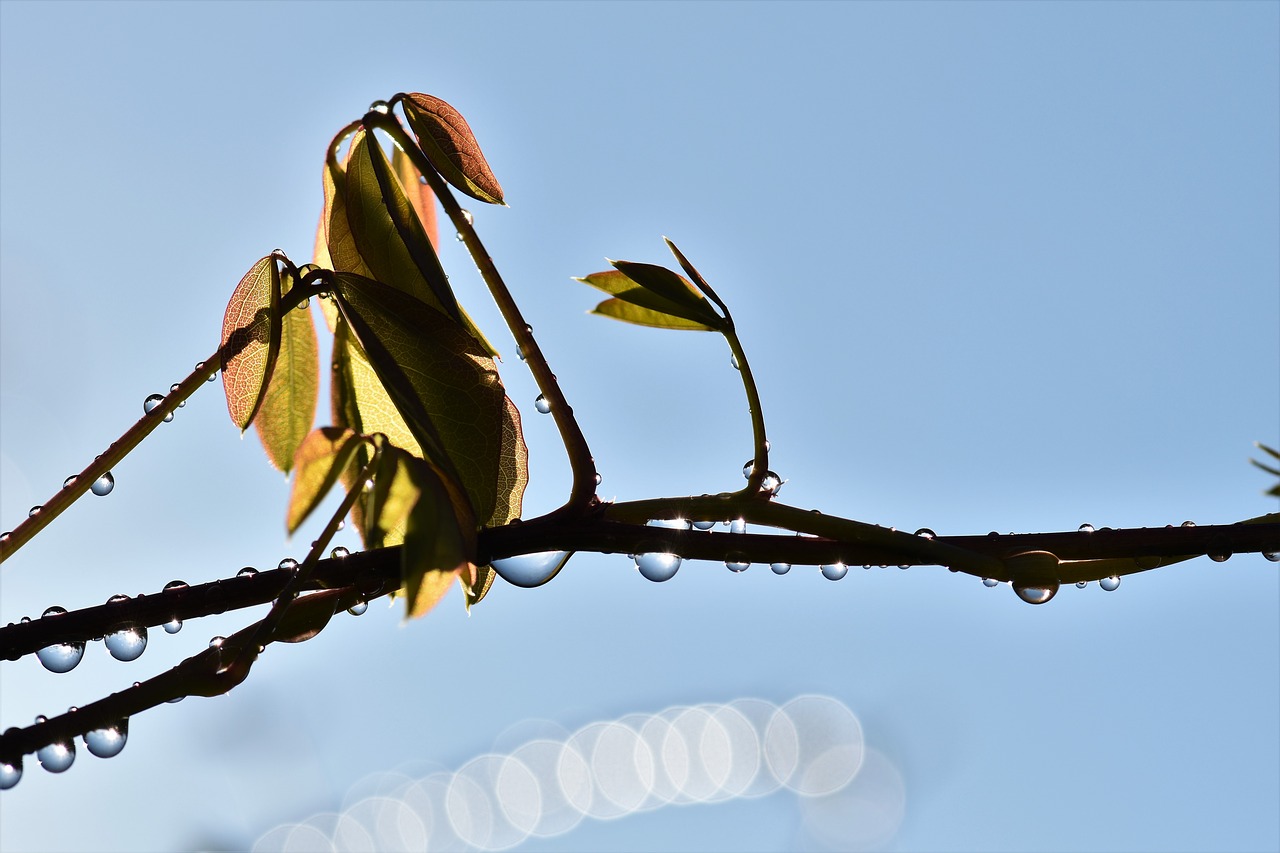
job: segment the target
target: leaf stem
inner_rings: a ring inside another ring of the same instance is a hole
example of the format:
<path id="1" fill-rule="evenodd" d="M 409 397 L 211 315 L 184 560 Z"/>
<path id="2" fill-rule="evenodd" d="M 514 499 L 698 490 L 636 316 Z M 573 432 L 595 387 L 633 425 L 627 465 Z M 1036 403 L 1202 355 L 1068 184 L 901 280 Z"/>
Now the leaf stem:
<path id="1" fill-rule="evenodd" d="M 463 241 L 514 337 L 542 395 L 549 404 L 573 471 L 571 493 L 566 503 L 550 515 L 568 514 L 579 515 L 596 501 L 596 466 L 587 442 L 559 385 L 521 312 L 469 219 L 463 212 L 450 188 L 434 169 L 394 116 L 373 112 L 365 117 L 366 126 L 373 125 L 387 132 L 409 157 L 428 182 Z"/>
<path id="2" fill-rule="evenodd" d="M 143 416 L 72 480 L 41 506 L 39 512 L 26 518 L 0 541 L 0 563 L 4 562 L 87 491 L 95 481 L 110 471 L 134 449 L 157 427 L 198 389 L 216 374 L 221 362 L 219 349 L 199 364 L 157 407 Z"/>

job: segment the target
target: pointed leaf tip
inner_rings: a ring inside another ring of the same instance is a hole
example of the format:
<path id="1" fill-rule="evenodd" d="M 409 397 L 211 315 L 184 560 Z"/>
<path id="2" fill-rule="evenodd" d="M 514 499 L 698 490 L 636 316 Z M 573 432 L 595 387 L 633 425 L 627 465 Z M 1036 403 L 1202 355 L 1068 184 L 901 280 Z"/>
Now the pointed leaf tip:
<path id="1" fill-rule="evenodd" d="M 493 204 L 503 204 L 503 192 L 488 164 L 467 122 L 457 110 L 441 99 L 421 93 L 408 93 L 402 101 L 406 116 L 424 154 L 444 179 L 460 191 L 478 200 Z"/>

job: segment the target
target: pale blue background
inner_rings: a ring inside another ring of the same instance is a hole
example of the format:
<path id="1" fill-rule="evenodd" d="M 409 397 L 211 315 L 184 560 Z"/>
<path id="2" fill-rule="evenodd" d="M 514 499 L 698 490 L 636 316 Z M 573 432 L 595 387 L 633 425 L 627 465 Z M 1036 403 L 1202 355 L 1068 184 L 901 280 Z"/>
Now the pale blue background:
<path id="1" fill-rule="evenodd" d="M 603 268 L 603 256 L 668 263 L 659 235 L 673 237 L 730 303 L 758 374 L 785 500 L 887 525 L 959 533 L 1230 522 L 1278 508 L 1261 494 L 1271 481 L 1246 463 L 1254 440 L 1280 443 L 1280 6 L 1274 3 L 1084 4 L 92 4 L 0 3 L 0 526 L 11 527 L 140 414 L 143 396 L 166 389 L 215 348 L 224 304 L 243 271 L 276 245 L 305 261 L 319 208 L 321 155 L 330 135 L 375 99 L 414 89 L 446 97 L 470 119 L 512 207 L 476 211 L 477 224 L 574 403 L 605 477 L 601 494 L 622 499 L 736 488 L 751 441 L 741 390 L 718 338 L 638 329 L 583 315 L 596 297 L 568 279 Z M 785 577 L 691 563 L 669 584 L 645 583 L 622 557 L 579 556 L 553 584 L 532 592 L 500 587 L 468 620 L 456 595 L 414 625 L 380 604 L 302 646 L 274 648 L 230 696 L 163 707 L 134 720 L 127 750 L 108 762 L 86 754 L 62 777 L 35 766 L 0 801 L 4 850 L 153 850 L 246 845 L 271 825 L 334 806 L 361 775 L 416 759 L 457 767 L 523 718 L 546 717 L 566 726 L 684 703 L 829 692 L 849 705 L 906 782 L 907 804 L 892 850 L 1275 850 L 1280 844 L 1280 571 L 1255 554 L 1128 577 L 1116 593 L 1068 588 L 1043 608 L 938 569 L 856 571 L 836 585 L 800 568 Z M 114 495 L 84 500 L 0 571 L 0 621 L 220 576 L 304 550 L 282 538 L 285 483 L 228 421 L 212 384 L 118 469 Z M 794 798 L 780 796 L 584 825 L 538 849 L 786 850 L 811 847 Z M 73 674 L 54 676 L 30 659 L 3 665 L 0 726 L 22 725 L 154 674 L 244 622 L 243 614 L 154 635 L 141 661 L 121 665 L 96 646 Z M 503 377 L 524 410 L 535 463 L 526 516 L 555 507 L 569 480 L 549 419 L 532 413 L 533 386 L 510 357 Z M 467 261 L 452 243 L 444 256 L 462 299 L 505 351 L 514 352 Z"/>

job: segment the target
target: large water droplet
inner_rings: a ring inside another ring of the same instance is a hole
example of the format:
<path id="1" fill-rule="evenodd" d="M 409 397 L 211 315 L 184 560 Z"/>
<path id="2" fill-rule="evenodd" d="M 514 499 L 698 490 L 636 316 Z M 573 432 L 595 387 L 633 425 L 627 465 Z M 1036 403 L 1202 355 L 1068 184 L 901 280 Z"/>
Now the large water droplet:
<path id="1" fill-rule="evenodd" d="M 129 596 L 122 594 L 116 594 L 111 596 L 110 596 L 106 603 L 109 604 L 117 604 L 129 601 Z"/>
<path id="2" fill-rule="evenodd" d="M 75 749 L 74 742 L 68 741 L 49 744 L 43 747 L 36 752 L 37 759 L 44 769 L 53 773 L 61 773 L 71 767 L 75 759 Z"/>
<path id="3" fill-rule="evenodd" d="M 277 568 L 282 570 L 291 571 L 296 570 L 299 564 L 294 558 L 285 558 L 280 561 Z"/>
<path id="4" fill-rule="evenodd" d="M 85 647 L 83 642 L 73 642 L 71 643 L 59 643 L 48 646 L 36 652 L 37 657 L 40 662 L 47 670 L 57 673 L 65 673 L 75 668 L 83 657 Z M 67 612 L 64 608 L 53 606 L 44 611 L 42 618 L 63 614 Z"/>
<path id="5" fill-rule="evenodd" d="M 1267 560 L 1273 562 L 1280 562 L 1280 552 L 1263 552 L 1263 557 Z"/>
<path id="6" fill-rule="evenodd" d="M 747 524 L 743 518 L 738 518 L 730 521 L 730 533 L 734 533 L 741 534 L 746 532 L 747 528 Z"/>
<path id="7" fill-rule="evenodd" d="M 1098 582 L 1100 587 L 1104 590 L 1109 592 L 1115 590 L 1120 586 L 1121 580 L 1120 576 L 1113 575 L 1108 577 L 1100 579 Z"/>
<path id="8" fill-rule="evenodd" d="M 253 567 L 248 566 L 239 570 L 236 575 L 237 578 L 241 578 L 250 577 L 248 578 L 256 577 L 259 573 L 257 569 Z"/>
<path id="9" fill-rule="evenodd" d="M 163 404 L 165 397 L 159 394 L 150 394 L 144 401 L 144 412 L 150 414 Z M 171 412 L 164 416 L 164 422 L 170 422 L 173 418 L 173 413 Z"/>
<path id="10" fill-rule="evenodd" d="M 776 472 L 768 471 L 761 482 L 760 491 L 770 496 L 776 495 L 780 490 L 784 482 Z"/>
<path id="11" fill-rule="evenodd" d="M 1195 527 L 1196 523 L 1193 521 L 1188 520 L 1181 523 L 1180 527 L 1188 528 Z"/>
<path id="12" fill-rule="evenodd" d="M 22 774 L 22 762 L 20 757 L 15 763 L 0 762 L 0 790 L 6 790 L 12 788 L 20 781 Z"/>
<path id="13" fill-rule="evenodd" d="M 349 556 L 349 551 L 346 547 L 338 546 L 331 550 L 330 557 L 333 559 L 341 559 Z"/>
<path id="14" fill-rule="evenodd" d="M 746 559 L 745 555 L 735 553 L 730 555 L 725 564 L 728 569 L 733 572 L 738 573 L 746 571 L 750 566 L 750 562 Z"/>
<path id="15" fill-rule="evenodd" d="M 547 582 L 557 573 L 567 556 L 566 551 L 544 551 L 495 560 L 491 564 L 498 575 L 508 582 L 519 587 L 532 588 Z"/>
<path id="16" fill-rule="evenodd" d="M 1058 581 L 1043 581 L 1024 585 L 1020 584 L 1014 584 L 1014 592 L 1024 601 L 1031 604 L 1043 604 L 1051 600 L 1058 591 L 1059 585 Z"/>
<path id="17" fill-rule="evenodd" d="M 1212 560 L 1216 562 L 1225 562 L 1232 556 L 1232 552 L 1226 542 L 1215 539 L 1209 545 L 1207 551 L 1207 556 Z"/>
<path id="18" fill-rule="evenodd" d="M 848 572 L 848 566 L 841 562 L 838 562 L 830 564 L 822 565 L 820 569 L 823 576 L 830 580 L 839 580 L 846 576 Z"/>
<path id="19" fill-rule="evenodd" d="M 165 632 L 172 635 L 177 633 L 182 629 L 183 625 L 182 620 L 175 617 L 162 625 Z"/>
<path id="20" fill-rule="evenodd" d="M 936 533 L 928 528 L 921 528 L 914 532 L 916 536 L 931 540 L 936 538 Z"/>
<path id="21" fill-rule="evenodd" d="M 189 585 L 185 582 L 180 580 L 172 580 L 163 587 L 163 591 L 169 591 L 179 589 L 188 588 Z"/>
<path id="22" fill-rule="evenodd" d="M 1078 531 L 1084 533 L 1090 533 L 1096 531 L 1093 525 L 1088 523 L 1084 523 L 1079 526 Z"/>
<path id="23" fill-rule="evenodd" d="M 993 588 L 999 584 L 998 580 L 991 578 L 984 578 L 982 581 L 983 585 L 989 588 Z"/>
<path id="24" fill-rule="evenodd" d="M 125 662 L 136 660 L 145 650 L 147 643 L 147 630 L 145 626 L 139 625 L 131 625 L 122 628 L 104 637 L 104 643 L 111 656 L 117 660 Z"/>
<path id="25" fill-rule="evenodd" d="M 72 475 L 67 477 L 64 481 L 63 486 L 64 489 L 68 488 L 74 484 L 78 478 L 77 475 Z"/>
<path id="26" fill-rule="evenodd" d="M 684 530 L 689 530 L 692 524 L 689 520 L 677 517 L 669 519 L 651 519 L 646 522 L 647 526 L 667 529 Z"/>
<path id="27" fill-rule="evenodd" d="M 115 485 L 114 475 L 110 472 L 106 472 L 92 483 L 89 490 L 95 495 L 100 496 L 105 496 L 111 493 Z"/>
<path id="28" fill-rule="evenodd" d="M 37 505 L 32 507 L 29 511 L 28 516 L 33 517 L 39 514 L 42 509 L 42 505 Z"/>
<path id="29" fill-rule="evenodd" d="M 359 601 L 355 604 L 346 610 L 348 613 L 354 616 L 361 616 L 368 610 L 368 601 Z"/>
<path id="30" fill-rule="evenodd" d="M 773 562 L 770 566 L 772 572 L 778 575 L 783 575 L 789 572 L 792 564 L 785 562 Z"/>
<path id="31" fill-rule="evenodd" d="M 100 758 L 110 758 L 119 754 L 123 749 L 127 741 L 128 731 L 128 720 L 127 718 L 114 725 L 86 732 L 83 737 L 86 746 L 90 753 Z"/>
<path id="32" fill-rule="evenodd" d="M 469 224 L 474 224 L 474 216 L 469 210 L 460 208 L 460 213 L 463 219 Z"/>
<path id="33" fill-rule="evenodd" d="M 717 522 L 713 520 L 698 520 L 692 522 L 692 528 L 703 531 L 709 530 L 716 525 Z"/>
<path id="34" fill-rule="evenodd" d="M 9 541 L 12 535 L 12 531 L 5 531 L 0 534 L 0 543 Z"/>
<path id="35" fill-rule="evenodd" d="M 648 580 L 656 582 L 664 582 L 674 577 L 683 559 L 677 555 L 669 553 L 647 553 L 636 556 L 635 560 L 638 571 Z"/>
<path id="36" fill-rule="evenodd" d="M 551 411 L 551 403 L 547 400 L 543 394 L 539 394 L 535 399 L 534 406 L 539 413 L 546 414 Z"/>

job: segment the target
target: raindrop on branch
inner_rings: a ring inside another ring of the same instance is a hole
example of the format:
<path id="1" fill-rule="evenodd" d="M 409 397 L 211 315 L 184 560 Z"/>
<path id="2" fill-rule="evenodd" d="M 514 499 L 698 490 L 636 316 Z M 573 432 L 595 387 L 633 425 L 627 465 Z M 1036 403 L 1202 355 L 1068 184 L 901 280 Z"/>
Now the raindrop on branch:
<path id="1" fill-rule="evenodd" d="M 1104 590 L 1109 592 L 1115 590 L 1120 586 L 1121 580 L 1120 576 L 1113 575 L 1108 577 L 1100 579 L 1098 582 L 1100 587 Z"/>
<path id="2" fill-rule="evenodd" d="M 108 471 L 94 481 L 90 487 L 90 491 L 97 496 L 105 496 L 111 493 L 115 485 L 114 475 Z"/>
<path id="3" fill-rule="evenodd" d="M 150 414 L 159 408 L 165 400 L 164 396 L 157 394 L 151 394 L 144 401 L 144 413 Z M 167 423 L 173 421 L 173 413 L 171 412 L 164 416 L 163 421 Z"/>
<path id="4" fill-rule="evenodd" d="M 177 633 L 183 628 L 183 621 L 175 617 L 162 625 L 165 632 L 172 635 Z"/>
<path id="5" fill-rule="evenodd" d="M 62 489 L 65 489 L 70 487 L 75 483 L 78 478 L 77 475 L 72 475 L 67 477 L 64 481 Z"/>
<path id="6" fill-rule="evenodd" d="M 23 770 L 21 757 L 14 763 L 0 762 L 0 790 L 6 790 L 15 786 L 21 779 Z"/>
<path id="7" fill-rule="evenodd" d="M 674 577 L 681 564 L 682 557 L 671 553 L 647 553 L 636 556 L 635 560 L 638 571 L 647 579 L 654 582 L 664 582 Z"/>
<path id="8" fill-rule="evenodd" d="M 69 672 L 77 666 L 83 657 L 85 646 L 83 642 L 53 644 L 37 651 L 36 655 L 41 664 L 48 670 L 55 673 L 62 673 Z M 68 612 L 63 608 L 54 605 L 43 612 L 42 618 L 60 615 Z"/>
<path id="9" fill-rule="evenodd" d="M 692 528 L 703 531 L 709 530 L 717 524 L 717 522 L 713 520 L 698 520 L 692 522 Z"/>
<path id="10" fill-rule="evenodd" d="M 1087 523 L 1083 523 L 1078 527 L 1078 532 L 1085 533 L 1091 533 L 1095 531 L 1094 525 Z"/>
<path id="11" fill-rule="evenodd" d="M 277 568 L 281 570 L 292 571 L 296 570 L 299 564 L 294 558 L 285 558 L 280 561 Z"/>
<path id="12" fill-rule="evenodd" d="M 71 767 L 75 759 L 75 749 L 74 742 L 67 741 L 49 744 L 43 747 L 36 752 L 37 759 L 44 769 L 52 773 L 61 773 Z"/>
<path id="13" fill-rule="evenodd" d="M 359 601 L 346 610 L 350 615 L 357 616 L 363 615 L 368 609 L 368 601 Z"/>
<path id="14" fill-rule="evenodd" d="M 736 355 L 737 354 L 731 354 L 731 366 L 736 370 L 740 370 L 740 364 Z"/>
<path id="15" fill-rule="evenodd" d="M 743 518 L 737 518 L 730 522 L 730 533 L 742 534 L 747 532 L 747 524 Z"/>
<path id="16" fill-rule="evenodd" d="M 147 644 L 147 630 L 145 626 L 137 625 L 131 625 L 120 629 L 105 637 L 104 643 L 111 656 L 117 660 L 127 662 L 135 660 L 143 654 Z"/>
<path id="17" fill-rule="evenodd" d="M 1014 584 L 1014 592 L 1024 601 L 1031 604 L 1041 604 L 1046 603 L 1056 595 L 1060 584 L 1056 581 L 1049 581 L 1025 584 Z"/>
<path id="18" fill-rule="evenodd" d="M 349 551 L 346 547 L 338 546 L 331 550 L 330 557 L 333 559 L 341 559 L 349 556 Z"/>
<path id="19" fill-rule="evenodd" d="M 928 528 L 921 528 L 916 531 L 914 535 L 925 539 L 932 540 L 936 538 L 936 533 L 932 530 Z"/>
<path id="20" fill-rule="evenodd" d="M 774 562 L 769 566 L 772 572 L 778 575 L 783 575 L 789 572 L 791 564 L 784 562 Z"/>
<path id="21" fill-rule="evenodd" d="M 746 571 L 750 566 L 750 562 L 746 560 L 745 556 L 741 554 L 731 554 L 725 564 L 728 569 L 732 572 L 739 573 Z"/>
<path id="22" fill-rule="evenodd" d="M 367 112 L 371 112 L 385 115 L 390 112 L 390 108 L 386 101 L 376 100 L 370 104 Z"/>
<path id="23" fill-rule="evenodd" d="M 29 510 L 28 517 L 34 517 L 40 513 L 42 509 L 42 505 L 36 505 Z"/>
<path id="24" fill-rule="evenodd" d="M 237 572 L 236 577 L 239 578 L 251 578 L 256 577 L 259 573 L 257 569 L 253 567 L 244 567 Z"/>
<path id="25" fill-rule="evenodd" d="M 558 572 L 567 555 L 566 551 L 544 551 L 494 560 L 491 564 L 499 576 L 509 583 L 522 588 L 533 588 L 545 583 Z"/>
<path id="26" fill-rule="evenodd" d="M 1086 588 L 1088 584 L 1086 581 L 1080 581 L 1075 584 L 1076 588 L 1082 589 Z"/>
<path id="27" fill-rule="evenodd" d="M 999 584 L 998 580 L 991 578 L 984 578 L 982 581 L 983 585 L 989 588 L 995 587 Z"/>
<path id="28" fill-rule="evenodd" d="M 179 383 L 174 383 L 171 387 L 171 393 L 177 392 L 180 387 Z M 178 402 L 178 407 L 183 407 L 187 404 L 185 399 Z"/>
<path id="29" fill-rule="evenodd" d="M 542 414 L 548 414 L 551 410 L 551 404 L 543 394 L 539 394 L 534 401 L 534 407 L 536 411 Z"/>
<path id="30" fill-rule="evenodd" d="M 1280 552 L 1263 552 L 1263 557 L 1267 560 L 1273 562 L 1280 562 Z"/>
<path id="31" fill-rule="evenodd" d="M 83 736 L 86 747 L 90 753 L 100 758 L 110 758 L 119 754 L 126 744 L 128 735 L 128 720 L 127 718 L 114 725 L 86 732 Z"/>
<path id="32" fill-rule="evenodd" d="M 823 576 L 830 580 L 839 580 L 846 576 L 848 572 L 848 566 L 841 562 L 838 562 L 830 564 L 822 565 L 820 569 Z"/>

